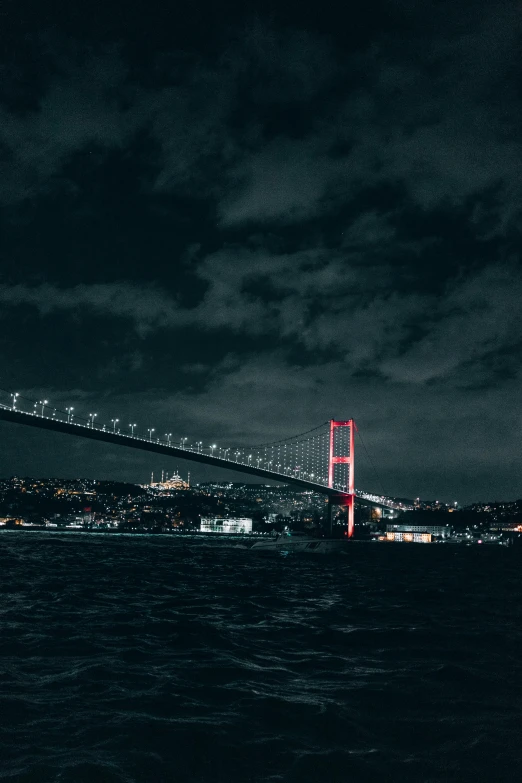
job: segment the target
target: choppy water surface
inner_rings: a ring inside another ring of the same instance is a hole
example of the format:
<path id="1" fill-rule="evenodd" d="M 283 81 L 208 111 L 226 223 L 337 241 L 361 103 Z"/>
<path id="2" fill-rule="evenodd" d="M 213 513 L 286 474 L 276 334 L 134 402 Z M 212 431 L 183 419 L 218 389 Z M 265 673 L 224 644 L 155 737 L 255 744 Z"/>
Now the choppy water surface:
<path id="1" fill-rule="evenodd" d="M 238 548 L 229 541 L 158 537 L 21 533 L 0 534 L 1 599 L 0 604 L 0 780 L 29 783 L 179 781 L 221 782 L 276 781 L 335 783 L 342 781 L 521 781 L 522 681 L 522 627 L 520 553 L 505 548 L 358 544 L 345 557 L 263 557 Z"/>

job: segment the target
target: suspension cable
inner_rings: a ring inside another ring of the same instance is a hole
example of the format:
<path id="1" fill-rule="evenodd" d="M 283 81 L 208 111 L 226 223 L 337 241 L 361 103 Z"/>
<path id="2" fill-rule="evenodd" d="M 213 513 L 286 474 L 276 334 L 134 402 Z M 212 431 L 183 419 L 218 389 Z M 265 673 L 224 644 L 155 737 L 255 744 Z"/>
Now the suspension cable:
<path id="1" fill-rule="evenodd" d="M 363 438 L 358 428 L 356 428 L 358 435 L 371 466 L 376 477 L 377 481 L 380 486 L 383 496 L 388 496 L 384 488 L 383 484 L 369 453 L 367 449 Z"/>
<path id="2" fill-rule="evenodd" d="M 305 432 L 292 436 L 280 439 L 276 441 L 253 445 L 254 446 L 249 447 L 253 449 L 267 447 L 285 443 L 286 442 L 295 441 L 301 438 L 326 426 L 329 422 L 325 422 Z"/>

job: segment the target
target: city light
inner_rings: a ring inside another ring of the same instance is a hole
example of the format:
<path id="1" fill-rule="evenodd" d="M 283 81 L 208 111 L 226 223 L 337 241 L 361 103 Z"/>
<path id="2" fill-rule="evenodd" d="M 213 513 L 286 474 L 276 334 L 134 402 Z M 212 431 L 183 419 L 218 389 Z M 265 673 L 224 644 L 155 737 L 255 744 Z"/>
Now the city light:
<path id="1" fill-rule="evenodd" d="M 279 475 L 286 475 L 298 482 L 309 482 L 319 487 L 324 486 L 364 499 L 383 508 L 405 511 L 413 509 L 414 504 L 395 501 L 391 498 L 358 490 L 350 491 L 347 478 L 339 482 L 340 475 L 334 475 L 331 483 L 327 474 L 329 464 L 327 431 L 322 442 L 325 448 L 319 448 L 320 443 L 313 438 L 295 439 L 287 442 L 251 447 L 247 450 L 237 447 L 222 447 L 214 443 L 204 448 L 202 440 L 195 441 L 193 445 L 188 445 L 188 436 L 179 437 L 179 447 L 188 452 L 207 453 L 213 458 L 217 456 L 239 466 L 251 467 Z M 10 407 L 17 415 L 38 414 L 45 418 L 49 401 L 43 398 L 36 402 L 23 399 L 19 394 L 6 392 L 10 405 L 0 405 L 3 409 Z M 110 425 L 99 423 L 95 428 L 95 420 L 99 414 L 92 412 L 83 417 L 76 414 L 75 429 L 88 428 L 103 433 L 120 434 L 118 417 L 110 419 Z M 170 448 L 174 437 L 172 432 L 165 432 L 163 437 L 155 436 L 155 428 L 147 428 L 147 440 L 152 444 L 165 444 Z M 74 407 L 69 405 L 64 412 L 52 408 L 52 420 L 73 422 Z M 350 457 L 334 454 L 334 463 L 348 462 Z M 128 423 L 130 437 L 136 437 L 136 423 Z M 347 427 L 350 422 L 338 422 L 338 426 Z M 458 506 L 451 503 L 452 510 Z"/>

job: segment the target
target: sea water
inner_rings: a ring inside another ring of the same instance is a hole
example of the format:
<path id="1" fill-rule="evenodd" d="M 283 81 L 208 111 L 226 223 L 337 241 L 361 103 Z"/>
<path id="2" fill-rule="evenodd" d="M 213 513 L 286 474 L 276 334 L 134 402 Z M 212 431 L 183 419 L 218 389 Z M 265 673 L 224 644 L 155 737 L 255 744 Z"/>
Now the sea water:
<path id="1" fill-rule="evenodd" d="M 288 781 L 299 783 L 327 783 L 369 781 L 484 783 L 522 780 L 522 618 L 520 552 L 502 547 L 370 543 L 353 545 L 345 556 L 263 556 L 246 550 L 231 539 L 15 532 L 0 534 L 0 781 L 12 783 L 132 783 Z"/>

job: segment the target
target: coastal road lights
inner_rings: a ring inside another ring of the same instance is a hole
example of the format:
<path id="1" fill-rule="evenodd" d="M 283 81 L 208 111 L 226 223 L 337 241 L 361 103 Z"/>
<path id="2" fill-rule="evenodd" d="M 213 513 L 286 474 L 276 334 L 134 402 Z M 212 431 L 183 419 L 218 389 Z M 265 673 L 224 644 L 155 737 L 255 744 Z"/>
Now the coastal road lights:
<path id="1" fill-rule="evenodd" d="M 93 429 L 94 423 L 94 418 L 96 418 L 98 414 L 96 413 L 90 413 L 89 416 L 89 426 L 92 430 Z"/>
<path id="2" fill-rule="evenodd" d="M 115 419 L 111 419 L 111 423 L 113 424 L 113 433 L 115 433 L 116 429 L 116 425 L 119 421 L 119 419 L 117 418 Z"/>
<path id="3" fill-rule="evenodd" d="M 68 407 L 70 408 L 66 408 L 67 416 L 67 423 L 71 423 L 72 415 L 72 411 L 75 409 L 72 407 Z"/>
<path id="4" fill-rule="evenodd" d="M 133 424 L 129 424 L 129 428 L 131 429 L 131 437 L 134 437 L 134 430 L 137 425 L 135 423 Z"/>
<path id="5" fill-rule="evenodd" d="M 148 428 L 149 437 L 149 441 L 152 442 L 152 434 L 155 430 L 155 428 Z"/>

